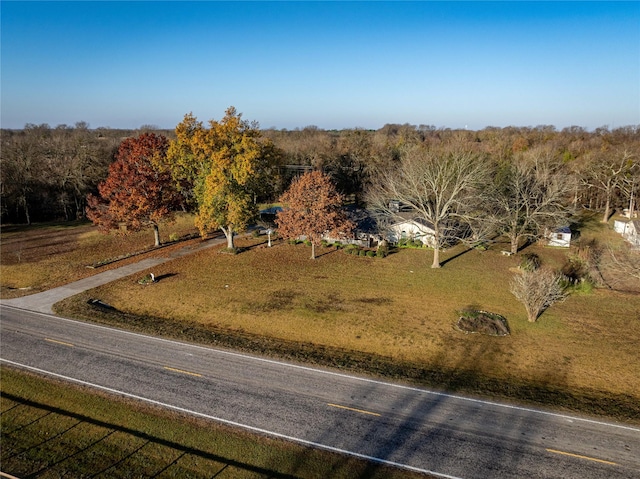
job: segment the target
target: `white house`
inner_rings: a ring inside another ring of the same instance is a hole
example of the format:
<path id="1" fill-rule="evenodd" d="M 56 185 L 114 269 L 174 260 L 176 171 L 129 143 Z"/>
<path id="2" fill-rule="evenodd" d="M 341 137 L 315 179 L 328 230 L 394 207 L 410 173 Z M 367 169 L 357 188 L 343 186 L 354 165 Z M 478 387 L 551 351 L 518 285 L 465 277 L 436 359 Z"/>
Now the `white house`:
<path id="1" fill-rule="evenodd" d="M 388 227 L 387 238 L 390 243 L 397 243 L 404 239 L 410 239 L 416 241 L 421 241 L 424 245 L 432 247 L 435 246 L 435 231 L 432 224 L 419 217 L 400 214 L 398 216 L 399 221 L 392 224 Z"/>
<path id="2" fill-rule="evenodd" d="M 563 226 L 550 231 L 545 235 L 547 240 L 547 246 L 564 247 L 570 247 L 572 234 L 570 228 L 567 226 Z"/>

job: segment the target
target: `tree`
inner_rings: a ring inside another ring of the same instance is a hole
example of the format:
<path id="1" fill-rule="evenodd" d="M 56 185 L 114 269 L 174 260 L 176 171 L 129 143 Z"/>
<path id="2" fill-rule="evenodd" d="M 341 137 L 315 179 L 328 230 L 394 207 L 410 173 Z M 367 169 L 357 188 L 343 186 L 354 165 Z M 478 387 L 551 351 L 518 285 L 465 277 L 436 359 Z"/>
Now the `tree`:
<path id="1" fill-rule="evenodd" d="M 614 195 L 620 188 L 628 171 L 633 168 L 632 154 L 625 148 L 593 153 L 586 167 L 587 171 L 586 176 L 583 181 L 586 186 L 597 189 L 604 197 L 604 212 L 601 222 L 607 223 L 611 214 L 611 205 Z"/>
<path id="2" fill-rule="evenodd" d="M 391 202 L 399 202 L 421 219 L 431 224 L 434 231 L 434 255 L 432 268 L 440 268 L 439 252 L 442 245 L 460 236 L 461 226 L 479 214 L 478 207 L 484 203 L 483 190 L 488 171 L 487 167 L 479 154 L 453 146 L 443 149 L 426 149 L 422 147 L 413 147 L 405 151 L 401 159 L 394 167 L 380 171 L 368 190 L 368 204 L 389 218 L 399 217 L 399 213 Z"/>
<path id="3" fill-rule="evenodd" d="M 550 150 L 537 148 L 523 153 L 512 162 L 501 167 L 495 176 L 493 201 L 494 220 L 499 230 L 508 236 L 512 253 L 517 253 L 522 238 L 533 239 L 540 237 L 546 229 L 560 226 L 569 218 L 570 210 L 567 204 L 567 199 L 572 190 L 572 178 L 561 171 L 559 163 L 554 159 Z"/>
<path id="4" fill-rule="evenodd" d="M 188 114 L 176 128 L 176 139 L 170 144 L 165 165 L 188 202 L 196 209 L 196 225 L 203 236 L 211 229 L 221 229 L 225 235 L 228 249 L 234 249 L 234 235 L 238 232 L 244 230 L 257 215 L 256 196 L 264 192 L 270 165 L 277 153 L 270 141 L 262 139 L 258 126 L 244 121 L 234 108 L 230 107 L 221 121 L 210 120 L 208 129 L 192 115 Z"/>
<path id="5" fill-rule="evenodd" d="M 525 270 L 518 273 L 514 276 L 510 284 L 510 289 L 512 293 L 525 307 L 528 317 L 528 322 L 535 322 L 544 311 L 553 304 L 557 302 L 565 299 L 566 295 L 562 282 L 562 275 L 546 268 L 538 268 L 540 269 Z"/>
<path id="6" fill-rule="evenodd" d="M 120 145 L 116 154 L 115 162 L 110 165 L 108 177 L 98 186 L 99 197 L 88 195 L 87 217 L 104 231 L 116 229 L 121 224 L 126 224 L 127 230 L 136 231 L 150 226 L 154 229 L 155 246 L 159 246 L 159 221 L 166 219 L 171 219 L 180 199 L 169 173 L 160 171 L 157 166 L 165 155 L 168 147 L 168 141 L 164 136 L 146 133 L 134 138 L 127 138 Z"/>
<path id="7" fill-rule="evenodd" d="M 315 246 L 320 243 L 324 235 L 350 235 L 355 225 L 347 217 L 342 208 L 344 197 L 337 192 L 329 176 L 319 171 L 311 171 L 295 179 L 287 191 L 281 196 L 280 201 L 287 207 L 278 213 L 276 219 L 279 234 L 285 238 L 296 238 L 303 235 L 311 242 L 312 248 L 311 258 L 315 260 Z"/>

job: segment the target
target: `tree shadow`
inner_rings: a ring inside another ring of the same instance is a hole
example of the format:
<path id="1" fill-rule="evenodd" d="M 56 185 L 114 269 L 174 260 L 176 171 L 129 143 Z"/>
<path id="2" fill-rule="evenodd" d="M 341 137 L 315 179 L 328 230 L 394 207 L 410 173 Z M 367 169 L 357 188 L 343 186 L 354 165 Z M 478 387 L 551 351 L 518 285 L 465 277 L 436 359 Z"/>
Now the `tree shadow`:
<path id="1" fill-rule="evenodd" d="M 461 251 L 457 253 L 450 257 L 448 257 L 440 262 L 440 266 L 444 266 L 450 262 L 460 257 L 473 250 L 473 248 L 466 248 Z"/>
<path id="2" fill-rule="evenodd" d="M 64 462 L 77 456 L 82 453 L 90 453 L 90 450 L 116 432 L 130 436 L 131 440 L 136 439 L 143 442 L 119 459 L 115 459 L 91 477 L 113 470 L 124 467 L 124 462 L 137 454 L 142 449 L 148 445 L 162 446 L 177 452 L 178 456 L 175 460 L 166 459 L 169 463 L 165 465 L 158 471 L 148 477 L 155 478 L 166 472 L 168 468 L 176 464 L 181 457 L 188 455 L 207 461 L 225 465 L 216 475 L 230 467 L 251 475 L 280 479 L 293 479 L 297 477 L 274 469 L 258 466 L 245 461 L 216 454 L 180 444 L 172 441 L 157 437 L 135 429 L 104 421 L 63 409 L 38 402 L 9 393 L 3 393 L 4 399 L 13 401 L 21 405 L 37 409 L 45 413 L 38 420 L 53 414 L 76 420 L 73 425 L 57 434 L 23 450 L 14 452 L 10 457 L 18 456 L 36 448 L 40 448 L 54 439 L 58 439 L 81 424 L 86 424 L 105 429 L 106 433 L 101 435 L 86 446 L 79 448 L 70 448 L 68 453 L 57 459 L 41 464 L 33 464 L 33 470 L 27 473 L 28 477 L 36 477 L 51 471 Z M 2 432 L 6 439 L 15 431 Z M 9 458 L 5 456 L 4 463 Z"/>
<path id="3" fill-rule="evenodd" d="M 314 441 L 321 444 L 330 444 L 336 440 L 334 433 L 348 427 L 358 429 L 360 438 L 359 442 L 349 444 L 345 442 L 340 447 L 371 459 L 357 478 L 384 477 L 383 468 L 391 464 L 406 464 L 408 471 L 420 469 L 439 477 L 479 477 L 477 467 L 500 463 L 505 470 L 526 470 L 529 454 L 530 438 L 545 432 L 541 429 L 536 429 L 529 420 L 534 413 L 523 412 L 514 418 L 499 408 L 483 406 L 484 401 L 469 400 L 460 407 L 454 406 L 456 392 L 472 390 L 474 385 L 487 380 L 477 365 L 482 356 L 498 353 L 501 346 L 491 337 L 478 341 L 468 341 L 468 354 L 457 364 L 431 373 L 439 378 L 440 388 L 428 390 L 401 386 L 390 393 L 376 381 L 366 382 L 352 393 L 350 403 L 345 405 L 357 410 L 370 408 L 366 399 L 393 395 L 393 400 L 385 404 L 378 417 L 342 410 L 330 411 L 335 417 L 334 426 L 320 431 Z M 492 424 L 492 428 L 498 431 L 498 440 L 491 438 L 484 429 L 484 424 Z M 346 457 L 334 469 L 336 476 L 341 469 L 348 470 L 350 458 Z M 554 373 L 553 365 L 547 365 L 549 370 L 541 371 L 541 376 Z M 441 352 L 442 364 L 446 363 L 446 351 Z M 470 448 L 470 436 L 475 436 L 474 447 Z"/>
<path id="4" fill-rule="evenodd" d="M 166 273 L 166 274 L 155 276 L 155 281 L 158 282 L 162 281 L 163 280 L 177 275 L 177 273 Z"/>

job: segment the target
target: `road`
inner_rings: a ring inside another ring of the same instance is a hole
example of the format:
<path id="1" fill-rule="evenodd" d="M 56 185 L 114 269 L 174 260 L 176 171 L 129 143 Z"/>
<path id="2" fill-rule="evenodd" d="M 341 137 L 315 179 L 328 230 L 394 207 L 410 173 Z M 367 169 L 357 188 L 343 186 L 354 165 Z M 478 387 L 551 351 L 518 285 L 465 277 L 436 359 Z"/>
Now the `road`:
<path id="1" fill-rule="evenodd" d="M 377 380 L 152 337 L 25 310 L 3 304 L 0 313 L 2 348 L 0 354 L 3 363 L 31 369 L 229 424 L 291 440 L 447 478 L 640 478 L 640 429 L 625 425 L 451 395 Z"/>

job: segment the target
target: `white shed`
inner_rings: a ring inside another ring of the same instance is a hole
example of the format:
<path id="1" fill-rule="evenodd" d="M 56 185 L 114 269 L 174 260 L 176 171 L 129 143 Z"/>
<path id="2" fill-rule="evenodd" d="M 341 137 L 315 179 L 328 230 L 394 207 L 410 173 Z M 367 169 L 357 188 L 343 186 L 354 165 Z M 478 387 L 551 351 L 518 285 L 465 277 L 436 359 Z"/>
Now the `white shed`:
<path id="1" fill-rule="evenodd" d="M 546 235 L 547 241 L 547 246 L 564 247 L 570 247 L 572 234 L 570 229 L 568 226 L 564 226 L 555 229 L 551 231 Z"/>

